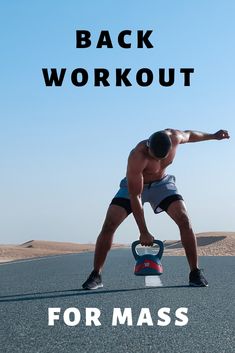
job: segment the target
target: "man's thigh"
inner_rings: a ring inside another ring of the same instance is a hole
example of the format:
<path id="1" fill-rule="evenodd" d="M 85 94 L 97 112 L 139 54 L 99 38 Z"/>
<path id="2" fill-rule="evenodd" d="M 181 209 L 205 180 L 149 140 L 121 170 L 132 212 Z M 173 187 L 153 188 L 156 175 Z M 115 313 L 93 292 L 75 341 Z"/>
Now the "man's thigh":
<path id="1" fill-rule="evenodd" d="M 189 223 L 189 218 L 185 203 L 183 200 L 179 200 L 172 202 L 169 206 L 166 212 L 176 223 L 176 224 L 180 225 L 185 222 Z"/>
<path id="2" fill-rule="evenodd" d="M 127 211 L 124 208 L 117 205 L 115 205 L 111 204 L 108 209 L 106 215 L 102 229 L 106 231 L 115 231 L 118 227 L 125 219 L 128 215 Z"/>

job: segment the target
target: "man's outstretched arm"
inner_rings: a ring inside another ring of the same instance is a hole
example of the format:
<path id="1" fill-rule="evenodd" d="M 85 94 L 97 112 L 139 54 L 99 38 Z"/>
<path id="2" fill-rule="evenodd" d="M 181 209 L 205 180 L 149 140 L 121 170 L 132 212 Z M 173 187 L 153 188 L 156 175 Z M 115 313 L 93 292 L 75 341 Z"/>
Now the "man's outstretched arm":
<path id="1" fill-rule="evenodd" d="M 180 144 L 181 143 L 198 142 L 210 140 L 219 140 L 226 139 L 230 138 L 229 134 L 227 130 L 220 130 L 212 134 L 208 133 L 201 132 L 192 130 L 187 130 L 183 131 L 179 131 Z"/>

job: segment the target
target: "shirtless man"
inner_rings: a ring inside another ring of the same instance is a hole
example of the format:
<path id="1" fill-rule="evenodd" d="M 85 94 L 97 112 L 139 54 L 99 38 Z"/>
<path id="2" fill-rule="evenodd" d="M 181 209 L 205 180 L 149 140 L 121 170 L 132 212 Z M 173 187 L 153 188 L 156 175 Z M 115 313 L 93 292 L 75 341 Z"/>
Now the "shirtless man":
<path id="1" fill-rule="evenodd" d="M 213 134 L 187 130 L 188 131 L 182 131 L 171 129 L 166 129 L 152 134 L 148 140 L 141 141 L 131 152 L 128 159 L 126 178 L 121 181 L 119 190 L 113 199 L 108 209 L 102 229 L 97 239 L 94 260 L 94 268 L 87 280 L 83 284 L 83 289 L 96 289 L 102 287 L 101 273 L 107 254 L 111 247 L 115 231 L 128 215 L 133 212 L 134 217 L 139 228 L 141 245 L 146 246 L 152 246 L 154 238 L 148 230 L 145 219 L 143 205 L 145 202 L 149 202 L 155 214 L 165 211 L 175 222 L 179 228 L 182 244 L 185 250 L 190 269 L 189 280 L 189 285 L 202 287 L 209 285 L 202 272 L 198 267 L 197 246 L 196 240 L 182 196 L 179 194 L 175 184 L 175 177 L 166 173 L 166 169 L 173 161 L 179 144 L 212 140 L 217 140 L 228 139 L 230 134 L 225 130 L 220 130 Z"/>

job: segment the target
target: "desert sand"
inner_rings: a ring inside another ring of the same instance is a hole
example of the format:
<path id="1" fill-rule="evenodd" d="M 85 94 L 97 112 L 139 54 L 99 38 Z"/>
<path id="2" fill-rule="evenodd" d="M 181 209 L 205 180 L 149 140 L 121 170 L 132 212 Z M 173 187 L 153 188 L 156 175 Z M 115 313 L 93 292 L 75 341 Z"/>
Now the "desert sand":
<path id="1" fill-rule="evenodd" d="M 64 254 L 85 252 L 90 251 L 94 251 L 95 245 L 93 244 L 84 244 L 64 242 L 60 242 L 36 240 L 32 240 L 19 245 L 0 245 L 0 262 L 7 262 L 16 260 Z M 196 234 L 197 238 L 199 256 L 235 256 L 235 232 L 207 232 L 205 233 L 200 233 Z M 181 256 L 185 255 L 184 250 L 180 241 L 181 240 L 164 240 L 165 249 L 164 254 L 166 256 Z M 128 247 L 131 246 L 127 244 L 113 244 L 113 249 Z"/>
<path id="2" fill-rule="evenodd" d="M 0 262 L 7 262 L 16 260 L 33 258 L 38 257 L 42 257 L 63 254 L 79 253 L 83 252 L 94 251 L 95 247 L 95 244 L 85 244 L 65 242 L 61 242 L 38 240 L 32 240 L 19 245 L 0 245 Z M 114 249 L 122 247 L 125 247 L 125 245 L 119 244 L 113 244 L 112 248 Z"/>
<path id="3" fill-rule="evenodd" d="M 206 232 L 204 233 L 200 233 L 196 234 L 198 249 L 198 256 L 235 256 L 235 232 Z M 168 241 L 168 240 L 164 242 L 165 248 L 164 255 L 175 256 L 181 256 L 185 254 L 180 240 L 174 241 Z"/>

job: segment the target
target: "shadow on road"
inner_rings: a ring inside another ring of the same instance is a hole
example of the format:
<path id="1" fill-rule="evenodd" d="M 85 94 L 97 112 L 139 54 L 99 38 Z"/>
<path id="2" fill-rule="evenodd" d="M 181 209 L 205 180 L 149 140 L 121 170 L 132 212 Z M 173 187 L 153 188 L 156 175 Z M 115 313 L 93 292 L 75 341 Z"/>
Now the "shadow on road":
<path id="1" fill-rule="evenodd" d="M 20 294 L 4 296 L 0 296 L 0 303 L 9 302 L 24 301 L 37 300 L 53 298 L 59 298 L 76 296 L 93 295 L 109 294 L 118 293 L 123 293 L 136 291 L 149 290 L 161 290 L 165 288 L 192 288 L 188 285 L 178 285 L 174 286 L 170 286 L 152 287 L 146 287 L 136 288 L 124 289 L 102 290 L 91 291 L 87 290 L 79 289 L 74 289 L 57 291 L 45 292 L 32 293 Z"/>

